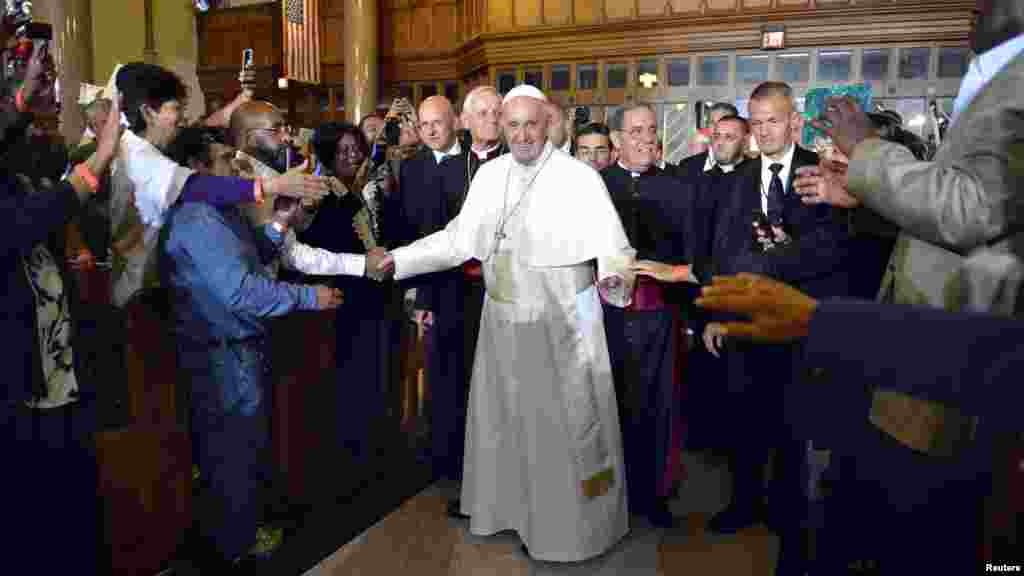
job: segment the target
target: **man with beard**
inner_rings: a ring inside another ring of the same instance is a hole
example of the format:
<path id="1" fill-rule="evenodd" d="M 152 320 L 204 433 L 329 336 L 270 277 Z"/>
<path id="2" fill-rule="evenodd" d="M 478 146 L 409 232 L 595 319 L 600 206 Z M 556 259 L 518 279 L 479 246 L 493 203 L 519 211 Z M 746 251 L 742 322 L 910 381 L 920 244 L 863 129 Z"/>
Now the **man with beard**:
<path id="1" fill-rule="evenodd" d="M 713 163 L 713 137 L 711 144 L 706 150 L 683 159 L 679 164 L 673 167 L 671 171 L 679 178 L 699 178 L 709 163 Z M 708 121 L 707 126 L 713 132 L 715 126 L 720 119 L 726 116 L 738 116 L 739 113 L 735 106 L 726 102 L 717 102 L 711 106 L 708 112 Z"/>
<path id="2" fill-rule="evenodd" d="M 326 192 L 326 183 L 320 178 L 298 174 L 249 182 L 209 175 L 199 175 L 169 159 L 162 151 L 173 141 L 184 122 L 183 109 L 186 90 L 180 79 L 170 71 L 151 64 L 133 63 L 119 68 L 115 82 L 125 101 L 123 109 L 130 126 L 123 136 L 117 160 L 112 168 L 112 188 L 111 209 L 112 245 L 115 259 L 113 297 L 115 305 L 123 306 L 136 296 L 147 297 L 145 293 L 158 285 L 156 245 L 166 212 L 177 201 L 201 200 L 220 205 L 259 203 L 279 195 L 301 198 L 321 198 Z M 160 310 L 165 307 L 152 301 Z"/>
<path id="3" fill-rule="evenodd" d="M 276 276 L 279 266 L 308 275 L 329 276 L 333 275 L 364 276 L 368 270 L 375 269 L 376 259 L 367 268 L 365 256 L 357 254 L 334 253 L 299 242 L 295 235 L 304 231 L 315 216 L 316 204 L 304 204 L 292 198 L 278 198 L 272 203 L 246 206 L 244 210 L 251 226 L 260 226 L 271 222 L 270 234 L 282 234 L 282 246 L 279 259 L 270 262 L 272 274 Z M 231 140 L 237 148 L 235 166 L 248 177 L 269 178 L 278 176 L 289 169 L 290 142 L 283 116 L 277 108 L 268 102 L 254 101 L 243 104 L 231 117 Z M 372 259 L 379 258 L 381 254 L 376 252 L 367 256 Z"/>
<path id="4" fill-rule="evenodd" d="M 644 515 L 657 527 L 670 527 L 673 519 L 666 503 L 680 468 L 681 444 L 681 369 L 679 356 L 681 321 L 675 299 L 654 278 L 637 277 L 631 303 L 624 308 L 604 303 L 604 314 L 608 345 L 619 404 L 630 509 L 632 513 Z M 656 115 L 647 105 L 637 105 L 617 111 L 611 122 L 612 134 L 620 153 L 619 162 L 600 172 L 638 259 L 649 260 L 647 266 L 679 264 L 693 260 L 685 255 L 691 250 L 677 241 L 691 236 L 691 190 L 680 186 L 678 181 L 665 174 L 655 165 L 657 134 Z"/>
<path id="5" fill-rule="evenodd" d="M 426 323 L 431 325 L 431 347 L 427 364 L 428 381 L 431 385 L 432 432 L 435 462 L 440 474 L 461 483 L 463 468 L 467 405 L 474 353 L 477 342 L 484 292 L 480 263 L 474 260 L 455 270 L 437 273 L 429 289 L 432 309 L 426 315 Z M 463 104 L 462 125 L 468 129 L 469 139 L 460 143 L 461 152 L 442 163 L 440 187 L 441 199 L 437 230 L 448 224 L 460 211 L 474 177 L 481 166 L 505 153 L 507 149 L 501 141 L 500 120 L 501 100 L 493 86 L 480 86 L 468 93 Z M 446 512 L 452 517 L 463 517 L 459 498 L 451 498 Z"/>
<path id="6" fill-rule="evenodd" d="M 522 85 L 506 94 L 501 117 L 511 153 L 481 168 L 458 215 L 441 231 L 392 252 L 395 278 L 402 279 L 455 267 L 473 257 L 482 261 L 487 292 L 470 393 L 461 512 L 470 516 L 470 532 L 481 536 L 514 529 L 535 559 L 564 562 L 581 561 L 603 553 L 624 536 L 628 528 L 619 426 L 598 291 L 612 296 L 622 290 L 629 244 L 601 179 L 593 170 L 551 146 L 546 137 L 550 118 L 545 109 L 546 96 L 534 87 Z M 564 220 L 569 213 L 575 218 L 571 225 Z"/>

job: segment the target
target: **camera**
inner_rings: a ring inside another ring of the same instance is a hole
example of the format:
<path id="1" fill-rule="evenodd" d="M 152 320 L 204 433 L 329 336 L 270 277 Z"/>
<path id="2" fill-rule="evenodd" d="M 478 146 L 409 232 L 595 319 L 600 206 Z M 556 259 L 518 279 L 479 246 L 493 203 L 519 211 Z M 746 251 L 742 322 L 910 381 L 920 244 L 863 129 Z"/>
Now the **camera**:
<path id="1" fill-rule="evenodd" d="M 33 11 L 32 2 L 28 0 L 5 0 L 5 4 L 3 16 L 3 24 L 8 34 L 13 35 L 16 40 L 15 47 L 5 53 L 6 64 L 4 68 L 5 77 L 9 79 L 15 77 L 16 73 L 25 65 L 31 56 L 36 41 L 44 43 L 43 50 L 53 40 L 53 30 L 50 24 L 33 21 Z"/>
<path id="2" fill-rule="evenodd" d="M 384 129 L 385 143 L 389 146 L 396 146 L 399 144 L 401 135 L 401 126 L 399 118 L 387 118 Z"/>

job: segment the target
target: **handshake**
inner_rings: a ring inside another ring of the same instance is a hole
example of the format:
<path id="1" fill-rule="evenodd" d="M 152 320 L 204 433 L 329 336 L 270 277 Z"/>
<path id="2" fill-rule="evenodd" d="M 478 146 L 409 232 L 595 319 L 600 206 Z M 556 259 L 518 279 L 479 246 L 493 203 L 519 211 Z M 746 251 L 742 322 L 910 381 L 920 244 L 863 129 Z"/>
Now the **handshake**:
<path id="1" fill-rule="evenodd" d="M 380 282 L 391 279 L 394 274 L 394 259 L 391 254 L 382 248 L 378 247 L 370 250 L 366 255 L 365 276 L 373 280 Z"/>

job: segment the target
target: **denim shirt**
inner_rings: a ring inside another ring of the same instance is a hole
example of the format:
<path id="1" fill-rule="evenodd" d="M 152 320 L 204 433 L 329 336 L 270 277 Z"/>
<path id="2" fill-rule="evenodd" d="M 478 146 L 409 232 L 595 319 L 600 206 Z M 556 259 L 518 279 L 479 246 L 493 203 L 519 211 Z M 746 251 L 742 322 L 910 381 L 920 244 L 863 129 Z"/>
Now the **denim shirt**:
<path id="1" fill-rule="evenodd" d="M 275 249 L 280 247 L 281 237 L 263 232 L 256 238 L 236 207 L 219 208 L 203 203 L 177 204 L 168 216 L 163 247 L 161 272 L 166 286 L 171 288 L 175 318 L 175 332 L 180 336 L 199 343 L 221 340 L 238 341 L 264 336 L 266 330 L 264 322 L 266 318 L 284 315 L 295 310 L 314 310 L 317 306 L 315 288 L 277 282 L 266 274 L 265 263 L 275 256 Z"/>

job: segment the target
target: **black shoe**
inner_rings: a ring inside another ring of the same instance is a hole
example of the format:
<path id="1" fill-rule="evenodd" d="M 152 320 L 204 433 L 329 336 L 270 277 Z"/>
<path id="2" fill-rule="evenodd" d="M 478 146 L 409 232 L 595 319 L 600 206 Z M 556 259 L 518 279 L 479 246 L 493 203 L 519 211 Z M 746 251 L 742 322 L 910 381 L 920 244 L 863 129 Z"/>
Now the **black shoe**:
<path id="1" fill-rule="evenodd" d="M 753 506 L 737 506 L 730 504 L 727 508 L 715 515 L 709 522 L 707 526 L 708 530 L 720 534 L 734 534 L 748 527 L 756 524 L 760 521 L 761 517 Z"/>
<path id="2" fill-rule="evenodd" d="M 458 519 L 469 519 L 469 516 L 462 513 L 461 510 L 461 503 L 459 499 L 453 499 L 449 501 L 447 507 L 447 513 L 448 517 Z"/>

